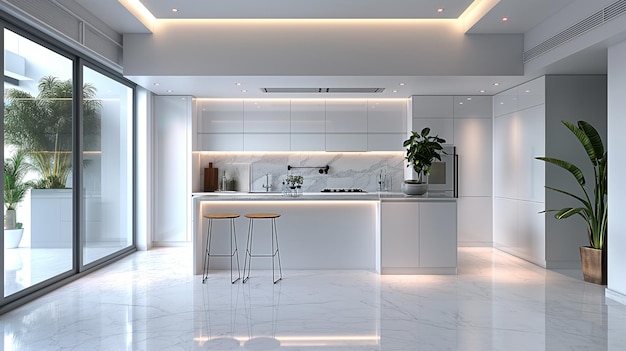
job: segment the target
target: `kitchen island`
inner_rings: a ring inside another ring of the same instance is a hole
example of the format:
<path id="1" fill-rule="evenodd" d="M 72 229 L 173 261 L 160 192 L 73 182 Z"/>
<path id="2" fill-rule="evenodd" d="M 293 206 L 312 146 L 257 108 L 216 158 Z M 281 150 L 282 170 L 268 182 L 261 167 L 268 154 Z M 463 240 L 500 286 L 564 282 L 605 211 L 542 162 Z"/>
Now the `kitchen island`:
<path id="1" fill-rule="evenodd" d="M 374 193 L 306 193 L 298 197 L 287 197 L 279 193 L 251 193 L 216 192 L 214 193 L 193 193 L 193 246 L 194 274 L 201 274 L 205 245 L 207 225 L 203 215 L 208 213 L 229 212 L 242 214 L 236 223 L 240 262 L 243 263 L 249 221 L 242 215 L 253 212 L 272 212 L 282 214 L 277 221 L 279 243 L 283 269 L 353 269 L 368 270 L 383 274 L 456 274 L 456 199 L 444 193 L 425 196 L 407 196 L 401 193 L 378 192 Z M 255 226 L 254 248 L 255 252 L 270 251 L 270 237 L 261 233 L 270 229 L 258 222 Z M 228 235 L 217 234 L 212 242 L 212 249 L 228 252 Z M 228 259 L 221 260 L 211 258 L 211 267 L 217 269 L 229 269 Z M 253 260 L 254 269 L 270 269 L 271 260 Z M 214 227 L 215 233 L 228 233 L 227 223 L 215 223 Z"/>

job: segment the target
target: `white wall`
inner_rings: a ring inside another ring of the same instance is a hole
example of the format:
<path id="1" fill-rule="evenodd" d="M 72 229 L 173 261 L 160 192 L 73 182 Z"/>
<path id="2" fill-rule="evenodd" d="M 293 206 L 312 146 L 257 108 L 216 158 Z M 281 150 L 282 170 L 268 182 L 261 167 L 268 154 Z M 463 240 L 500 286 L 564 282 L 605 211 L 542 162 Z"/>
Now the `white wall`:
<path id="1" fill-rule="evenodd" d="M 626 255 L 623 254 L 626 249 L 626 217 L 622 214 L 626 213 L 626 182 L 626 154 L 622 151 L 626 150 L 626 139 L 623 132 L 626 131 L 626 119 L 624 113 L 626 109 L 626 70 L 626 41 L 609 48 L 608 111 L 608 187 L 609 191 L 608 202 L 609 213 L 608 220 L 608 277 L 607 296 L 615 298 L 626 304 Z"/>

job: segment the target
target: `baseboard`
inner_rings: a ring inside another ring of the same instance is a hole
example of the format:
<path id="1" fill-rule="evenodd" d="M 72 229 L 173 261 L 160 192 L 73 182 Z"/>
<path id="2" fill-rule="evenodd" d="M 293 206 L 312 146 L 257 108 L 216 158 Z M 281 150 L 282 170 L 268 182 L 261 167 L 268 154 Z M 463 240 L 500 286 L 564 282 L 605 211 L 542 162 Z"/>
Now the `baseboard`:
<path id="1" fill-rule="evenodd" d="M 493 247 L 493 242 L 489 241 L 460 241 L 457 243 L 459 248 L 460 247 L 489 247 L 489 248 Z"/>
<path id="2" fill-rule="evenodd" d="M 382 267 L 382 275 L 457 275 L 457 267 L 436 267 L 438 268 L 430 267 L 420 267 L 422 268 L 414 267 L 405 267 L 407 268 L 399 267 Z"/>
<path id="3" fill-rule="evenodd" d="M 192 243 L 189 241 L 153 241 L 152 243 L 152 247 L 191 247 Z"/>
<path id="4" fill-rule="evenodd" d="M 605 291 L 605 297 L 622 304 L 626 305 L 626 295 L 615 291 L 608 288 L 606 288 Z"/>
<path id="5" fill-rule="evenodd" d="M 507 246 L 500 245 L 494 242 L 492 246 L 500 251 L 501 251 L 519 258 L 539 266 L 543 268 L 546 268 L 546 261 L 544 260 L 537 259 L 536 257 L 532 257 L 524 254 L 515 250 L 514 250 Z"/>

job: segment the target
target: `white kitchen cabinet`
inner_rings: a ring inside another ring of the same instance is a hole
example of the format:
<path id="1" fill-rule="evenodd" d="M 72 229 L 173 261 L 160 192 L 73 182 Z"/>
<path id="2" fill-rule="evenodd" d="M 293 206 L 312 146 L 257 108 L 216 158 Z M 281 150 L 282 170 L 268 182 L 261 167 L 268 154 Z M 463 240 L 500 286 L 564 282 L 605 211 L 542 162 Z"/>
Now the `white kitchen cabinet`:
<path id="1" fill-rule="evenodd" d="M 326 138 L 324 133 L 293 133 L 290 135 L 291 141 L 290 145 L 291 147 L 291 151 L 326 151 Z"/>
<path id="2" fill-rule="evenodd" d="M 381 217 L 382 235 L 381 242 L 383 275 L 385 270 L 400 273 L 404 270 L 408 273 L 413 268 L 419 267 L 419 203 L 415 202 L 383 202 L 381 209 Z"/>
<path id="3" fill-rule="evenodd" d="M 191 97 L 169 96 L 154 96 L 154 133 L 153 137 L 154 147 L 154 185 L 153 189 L 154 209 L 153 217 L 155 221 L 153 226 L 154 230 L 152 240 L 157 245 L 164 245 L 189 241 L 190 209 L 189 193 L 191 195 L 191 124 L 193 113 Z"/>
<path id="4" fill-rule="evenodd" d="M 244 134 L 249 133 L 290 133 L 290 102 L 287 100 L 261 99 L 244 100 Z"/>
<path id="5" fill-rule="evenodd" d="M 326 146 L 326 151 L 334 151 L 338 152 L 347 151 L 367 151 L 368 136 L 367 133 L 358 133 L 354 134 L 344 133 L 327 133 L 325 142 Z"/>
<path id="6" fill-rule="evenodd" d="M 424 118 L 416 119 L 414 118 L 412 122 L 412 130 L 417 132 L 421 132 L 423 128 L 427 127 L 431 129 L 429 136 L 437 136 L 444 139 L 446 144 L 455 145 L 454 134 L 454 118 Z"/>
<path id="7" fill-rule="evenodd" d="M 487 118 L 492 119 L 493 100 L 491 96 L 454 96 L 454 113 L 453 115 L 455 119 L 466 118 Z"/>
<path id="8" fill-rule="evenodd" d="M 456 274 L 457 258 L 457 214 L 455 201 L 383 201 L 381 207 L 381 268 L 382 274 Z"/>
<path id="9" fill-rule="evenodd" d="M 197 133 L 243 133 L 243 125 L 244 117 L 243 100 L 207 100 L 197 99 Z"/>
<path id="10" fill-rule="evenodd" d="M 326 110 L 325 112 L 326 105 L 325 100 L 320 100 L 317 99 L 313 100 L 291 100 L 291 133 L 325 133 L 326 127 Z"/>
<path id="11" fill-rule="evenodd" d="M 412 96 L 412 118 L 416 119 L 427 118 L 425 119 L 440 118 L 452 118 L 454 113 L 453 96 Z"/>
<path id="12" fill-rule="evenodd" d="M 244 133 L 244 151 L 290 151 L 290 134 L 286 133 Z"/>
<path id="13" fill-rule="evenodd" d="M 209 151 L 243 151 L 244 149 L 243 133 L 198 133 L 196 142 L 198 150 Z"/>
<path id="14" fill-rule="evenodd" d="M 457 214 L 455 202 L 421 202 L 419 210 L 419 266 L 422 268 L 452 268 L 456 273 L 457 261 Z"/>
<path id="15" fill-rule="evenodd" d="M 368 151 L 404 151 L 403 143 L 407 138 L 406 133 L 368 133 L 367 147 Z"/>
<path id="16" fill-rule="evenodd" d="M 406 107 L 406 100 L 394 100 L 368 99 L 367 122 L 368 133 L 406 133 L 407 128 Z"/>
<path id="17" fill-rule="evenodd" d="M 493 184 L 492 179 L 492 118 L 455 118 L 454 123 L 456 151 L 458 155 L 458 172 L 459 176 L 458 183 L 459 186 L 458 193 L 460 197 L 471 196 L 491 196 Z"/>
<path id="18" fill-rule="evenodd" d="M 362 133 L 366 134 L 368 132 L 367 123 L 367 100 L 330 100 L 326 100 L 326 133 Z"/>

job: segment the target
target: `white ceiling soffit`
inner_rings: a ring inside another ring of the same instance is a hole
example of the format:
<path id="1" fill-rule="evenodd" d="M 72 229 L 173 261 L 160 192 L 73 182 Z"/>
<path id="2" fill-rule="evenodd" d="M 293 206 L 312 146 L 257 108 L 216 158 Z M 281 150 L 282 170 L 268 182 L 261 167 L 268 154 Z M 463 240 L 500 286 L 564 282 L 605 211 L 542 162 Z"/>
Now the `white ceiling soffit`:
<path id="1" fill-rule="evenodd" d="M 217 1 L 181 1 L 141 0 L 142 4 L 158 19 L 189 19 L 193 18 L 216 19 L 368 19 L 430 18 L 445 19 L 458 18 L 475 0 L 381 0 L 318 0 L 314 1 L 292 0 L 269 0 L 261 1 L 239 0 Z"/>

